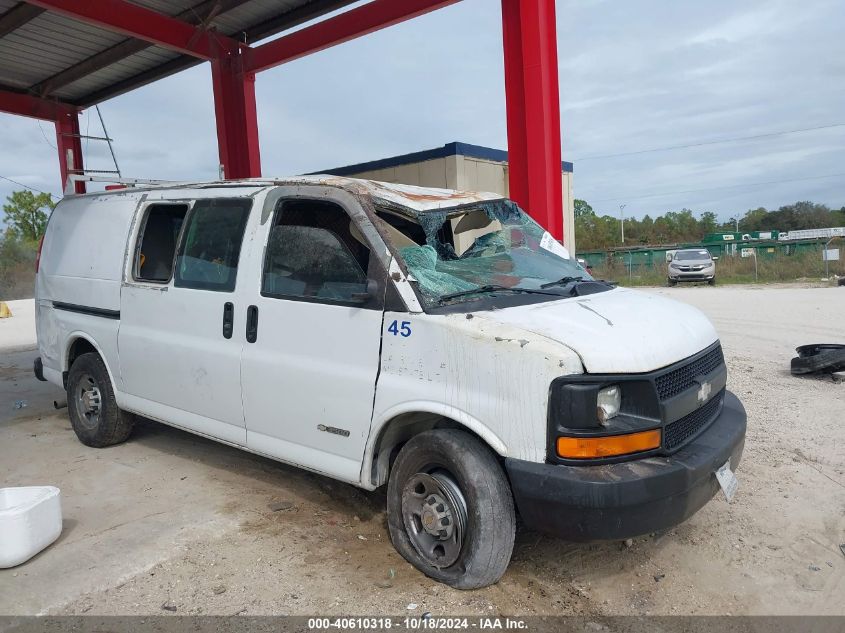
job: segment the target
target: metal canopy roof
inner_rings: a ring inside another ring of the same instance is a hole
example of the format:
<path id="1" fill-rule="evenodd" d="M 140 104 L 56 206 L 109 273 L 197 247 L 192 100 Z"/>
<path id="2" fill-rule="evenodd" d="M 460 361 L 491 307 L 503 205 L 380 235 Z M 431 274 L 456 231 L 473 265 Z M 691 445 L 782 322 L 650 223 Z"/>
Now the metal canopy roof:
<path id="1" fill-rule="evenodd" d="M 58 101 L 79 107 L 87 107 L 203 62 L 201 59 L 70 18 L 18 0 L 0 0 L 0 89 Z M 212 33 L 218 33 L 249 44 L 279 33 L 336 9 L 351 4 L 354 0 L 133 0 L 132 4 L 199 26 Z"/>
<path id="2" fill-rule="evenodd" d="M 351 4 L 354 0 L 23 0 L 0 0 L 0 111 L 54 122 L 63 187 L 84 194 L 84 178 L 94 171 L 84 169 L 79 110 L 206 60 L 210 63 L 221 174 L 228 180 L 261 176 L 255 74 L 459 2 L 455 0 L 372 0 L 299 29 L 293 27 Z M 524 208 L 535 208 L 554 237 L 562 238 L 563 221 L 555 0 L 501 0 L 511 195 Z M 291 31 L 260 45 L 256 41 L 286 30 Z"/>

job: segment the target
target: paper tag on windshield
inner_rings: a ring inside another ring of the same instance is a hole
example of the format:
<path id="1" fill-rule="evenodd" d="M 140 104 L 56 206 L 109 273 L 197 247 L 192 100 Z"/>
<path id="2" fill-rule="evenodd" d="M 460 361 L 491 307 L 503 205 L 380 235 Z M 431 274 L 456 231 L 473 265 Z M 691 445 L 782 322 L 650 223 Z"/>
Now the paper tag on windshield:
<path id="1" fill-rule="evenodd" d="M 730 459 L 725 464 L 716 471 L 716 476 L 722 490 L 728 502 L 731 502 L 735 494 L 738 487 L 738 480 L 730 467 Z"/>
<path id="2" fill-rule="evenodd" d="M 564 259 L 570 259 L 570 255 L 568 250 L 556 240 L 553 237 L 549 232 L 545 232 L 540 241 L 540 247 Z"/>

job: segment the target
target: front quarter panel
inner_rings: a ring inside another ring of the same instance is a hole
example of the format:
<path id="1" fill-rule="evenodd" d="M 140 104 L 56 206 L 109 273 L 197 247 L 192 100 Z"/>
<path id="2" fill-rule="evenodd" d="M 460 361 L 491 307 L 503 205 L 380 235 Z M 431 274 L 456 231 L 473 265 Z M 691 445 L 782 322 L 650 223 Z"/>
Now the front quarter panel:
<path id="1" fill-rule="evenodd" d="M 381 369 L 378 381 L 368 455 L 372 457 L 373 445 L 385 425 L 398 415 L 414 412 L 434 413 L 457 421 L 476 433 L 501 455 L 542 463 L 545 458 L 547 404 L 550 383 L 557 376 L 584 372 L 581 360 L 571 349 L 546 337 L 471 314 L 434 315 L 386 312 L 384 321 Z"/>

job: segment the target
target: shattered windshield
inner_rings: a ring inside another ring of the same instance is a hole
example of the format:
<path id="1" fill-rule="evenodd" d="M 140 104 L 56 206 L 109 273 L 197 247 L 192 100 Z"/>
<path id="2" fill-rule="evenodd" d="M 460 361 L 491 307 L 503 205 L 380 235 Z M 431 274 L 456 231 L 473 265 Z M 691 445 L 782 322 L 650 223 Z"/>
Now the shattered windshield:
<path id="1" fill-rule="evenodd" d="M 415 281 L 427 307 L 477 299 L 481 296 L 504 294 L 544 294 L 553 297 L 570 296 L 563 291 L 575 284 L 593 279 L 562 245 L 510 200 L 500 199 L 447 209 L 414 213 L 403 209 L 379 208 L 378 215 L 387 226 L 382 226 Z"/>

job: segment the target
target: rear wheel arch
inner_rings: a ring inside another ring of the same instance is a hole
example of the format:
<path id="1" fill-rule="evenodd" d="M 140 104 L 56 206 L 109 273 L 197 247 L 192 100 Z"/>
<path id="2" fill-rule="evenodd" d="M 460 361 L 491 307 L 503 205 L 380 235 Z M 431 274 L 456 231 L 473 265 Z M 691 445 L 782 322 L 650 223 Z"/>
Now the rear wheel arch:
<path id="1" fill-rule="evenodd" d="M 503 458 L 507 455 L 507 450 L 503 442 L 479 422 L 473 419 L 468 424 L 451 416 L 439 412 L 420 410 L 400 413 L 388 418 L 379 428 L 370 451 L 371 459 L 365 462 L 365 468 L 369 463 L 369 470 L 363 474 L 364 483 L 376 488 L 387 483 L 393 462 L 401 449 L 409 440 L 423 432 L 435 429 L 456 429 L 464 431 L 476 438 L 496 455 Z"/>
<path id="2" fill-rule="evenodd" d="M 135 420 L 135 415 L 120 409 L 115 397 L 113 383 L 102 355 L 96 351 L 87 351 L 76 357 L 68 372 L 66 391 L 67 393 L 68 413 L 72 428 L 81 442 L 89 447 L 102 448 L 118 444 L 126 440 L 132 432 Z M 80 348 L 89 349 L 84 345 L 80 344 Z"/>
<path id="3" fill-rule="evenodd" d="M 86 353 L 96 353 L 101 359 L 106 368 L 113 388 L 117 385 L 112 370 L 106 357 L 102 350 L 92 338 L 85 334 L 80 332 L 75 332 L 68 336 L 67 341 L 66 350 L 64 356 L 64 363 L 62 368 L 63 386 L 67 388 L 67 377 L 73 363 L 78 357 Z"/>

